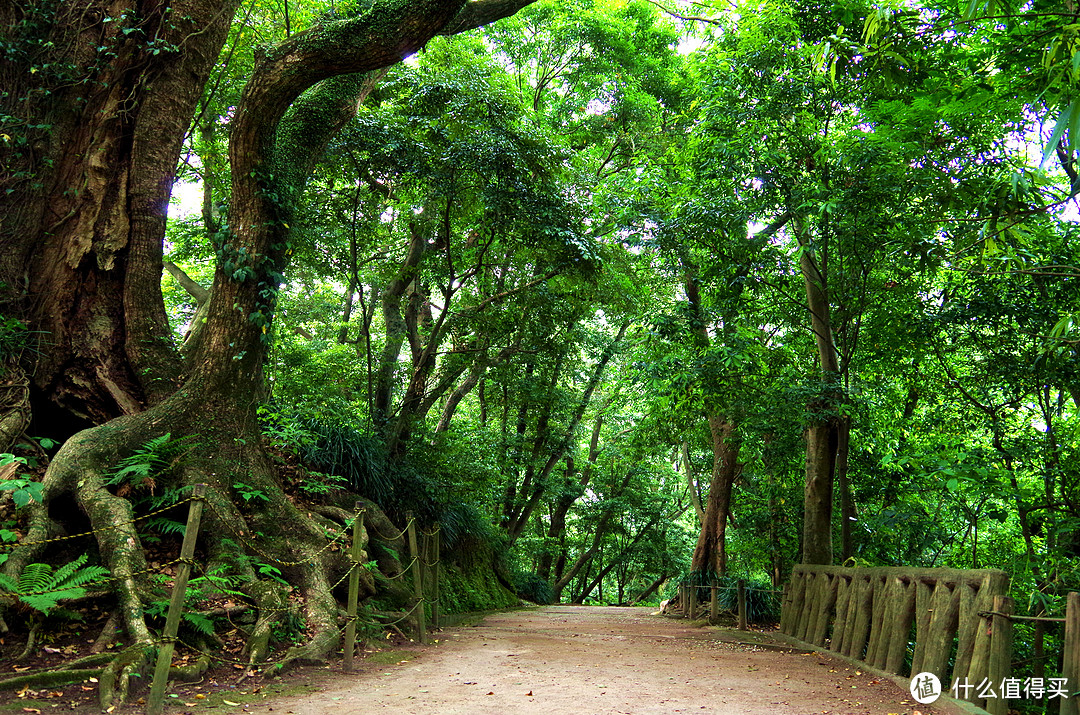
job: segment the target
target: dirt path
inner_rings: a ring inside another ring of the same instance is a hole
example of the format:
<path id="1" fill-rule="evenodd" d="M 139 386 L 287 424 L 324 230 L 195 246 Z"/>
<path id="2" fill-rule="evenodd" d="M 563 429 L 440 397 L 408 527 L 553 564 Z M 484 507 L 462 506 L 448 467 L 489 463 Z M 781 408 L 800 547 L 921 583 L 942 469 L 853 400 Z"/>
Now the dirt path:
<path id="1" fill-rule="evenodd" d="M 320 692 L 248 705 L 243 712 L 264 715 L 345 715 L 378 711 L 424 715 L 535 713 L 550 715 L 565 713 L 710 713 L 740 715 L 819 714 L 886 715 L 890 713 L 932 713 L 890 681 L 877 679 L 839 661 L 813 654 L 786 653 L 722 641 L 724 631 L 689 626 L 685 621 L 650 615 L 650 609 L 556 606 L 487 616 L 479 625 L 445 630 L 437 646 L 422 651 L 413 659 L 389 666 L 366 666 L 360 674 L 330 680 Z"/>

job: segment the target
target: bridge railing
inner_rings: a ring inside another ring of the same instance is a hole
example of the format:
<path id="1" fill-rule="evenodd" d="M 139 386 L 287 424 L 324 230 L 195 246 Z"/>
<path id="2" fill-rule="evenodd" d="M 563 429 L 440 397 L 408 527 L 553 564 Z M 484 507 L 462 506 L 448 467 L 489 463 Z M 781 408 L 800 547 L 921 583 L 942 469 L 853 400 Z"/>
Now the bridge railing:
<path id="1" fill-rule="evenodd" d="M 1009 577 L 1005 572 L 993 569 L 971 570 L 903 568 L 852 568 L 812 565 L 796 565 L 782 602 L 781 631 L 795 638 L 857 660 L 884 671 L 903 676 L 927 672 L 935 674 L 947 690 L 953 682 L 997 684 L 1009 676 L 1012 642 L 1012 600 L 1008 597 Z M 1008 701 L 1001 698 L 972 699 L 993 712 Z M 914 649 L 909 667 L 906 660 L 914 629 Z M 954 645 L 956 649 L 951 673 L 948 668 Z"/>

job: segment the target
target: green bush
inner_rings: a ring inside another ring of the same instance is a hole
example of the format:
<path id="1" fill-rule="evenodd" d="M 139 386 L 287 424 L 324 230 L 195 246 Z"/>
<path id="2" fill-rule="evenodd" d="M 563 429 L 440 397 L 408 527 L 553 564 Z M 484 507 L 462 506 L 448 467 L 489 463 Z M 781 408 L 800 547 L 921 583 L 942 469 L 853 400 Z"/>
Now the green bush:
<path id="1" fill-rule="evenodd" d="M 520 598 L 541 605 L 551 604 L 554 600 L 554 594 L 551 584 L 534 572 L 519 571 L 512 574 L 514 590 Z"/>
<path id="2" fill-rule="evenodd" d="M 299 444 L 299 456 L 306 465 L 319 471 L 345 478 L 351 490 L 368 498 L 383 506 L 393 500 L 395 489 L 395 481 L 387 468 L 387 455 L 382 441 L 376 436 L 347 425 L 326 423 L 316 419 L 301 420 L 301 430 L 315 437 Z"/>
<path id="3" fill-rule="evenodd" d="M 766 581 L 746 581 L 746 601 L 747 621 L 753 623 L 766 623 L 779 621 L 780 613 L 780 602 L 779 595 L 773 592 L 772 585 Z M 738 606 L 737 579 L 730 577 L 726 577 L 720 580 L 721 587 L 718 591 L 718 603 L 721 608 L 736 613 Z"/>
<path id="4" fill-rule="evenodd" d="M 442 547 L 447 550 L 454 550 L 469 537 L 479 538 L 491 543 L 494 535 L 493 527 L 489 521 L 475 505 L 458 502 L 442 506 L 438 513 L 438 519 L 442 534 Z"/>

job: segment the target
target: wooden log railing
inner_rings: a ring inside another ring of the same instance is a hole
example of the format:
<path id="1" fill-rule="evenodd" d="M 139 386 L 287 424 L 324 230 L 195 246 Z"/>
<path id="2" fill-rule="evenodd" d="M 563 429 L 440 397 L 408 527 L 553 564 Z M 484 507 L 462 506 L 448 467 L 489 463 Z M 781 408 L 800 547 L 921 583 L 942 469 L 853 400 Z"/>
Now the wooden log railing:
<path id="1" fill-rule="evenodd" d="M 780 629 L 785 634 L 902 677 L 925 672 L 936 674 L 946 690 L 956 680 L 978 684 L 987 678 L 996 683 L 1008 676 L 1012 642 L 1008 620 L 990 614 L 1011 613 L 1012 603 L 1008 597 L 1009 577 L 1005 572 L 993 569 L 967 570 L 912 568 L 852 568 L 812 565 L 796 565 L 784 594 Z M 1000 698 L 972 701 L 994 713 L 1008 702 Z M 906 663 L 914 629 L 914 646 L 909 667 Z M 955 642 L 956 650 L 950 673 L 949 664 Z"/>

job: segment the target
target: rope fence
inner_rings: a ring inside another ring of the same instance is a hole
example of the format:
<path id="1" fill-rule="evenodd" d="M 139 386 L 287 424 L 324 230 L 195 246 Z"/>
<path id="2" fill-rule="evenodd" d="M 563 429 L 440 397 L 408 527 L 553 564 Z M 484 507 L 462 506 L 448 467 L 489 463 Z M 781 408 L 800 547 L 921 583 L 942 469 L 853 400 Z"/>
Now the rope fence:
<path id="1" fill-rule="evenodd" d="M 327 543 L 308 557 L 294 561 L 286 561 L 267 553 L 233 525 L 235 519 L 226 517 L 206 495 L 206 484 L 195 485 L 190 496 L 141 516 L 94 530 L 47 539 L 0 545 L 9 549 L 26 546 L 35 546 L 92 536 L 99 533 L 129 527 L 187 504 L 188 514 L 179 557 L 120 577 L 106 574 L 81 582 L 79 588 L 88 586 L 103 587 L 153 574 L 162 574 L 176 566 L 172 589 L 163 632 L 155 639 L 157 658 L 146 709 L 147 715 L 161 715 L 173 652 L 177 643 L 212 661 L 248 668 L 260 669 L 279 666 L 293 657 L 291 650 L 280 658 L 242 661 L 203 649 L 180 639 L 178 634 L 190 578 L 197 565 L 194 553 L 205 506 L 246 551 L 265 559 L 266 565 L 290 567 L 313 563 L 351 533 L 352 539 L 348 549 L 348 569 L 328 590 L 333 591 L 348 582 L 347 612 L 338 630 L 343 647 L 345 671 L 351 669 L 358 624 L 391 628 L 410 619 L 415 620 L 417 641 L 426 643 L 429 608 L 431 627 L 439 629 L 439 576 L 441 527 L 426 531 L 417 528 L 416 520 L 410 513 L 405 527 L 395 536 L 387 536 L 370 524 L 371 531 L 381 539 L 391 541 L 406 537 L 410 559 L 396 575 L 384 577 L 391 582 L 409 573 L 414 584 L 410 607 L 391 621 L 370 620 L 357 616 L 361 570 L 369 566 L 363 553 L 366 508 L 358 500 L 354 512 L 341 529 L 327 535 Z M 71 585 L 24 592 L 5 592 L 0 596 L 14 598 L 72 593 Z M 255 603 L 249 606 L 260 614 L 294 613 L 297 606 L 277 607 Z M 133 645 L 121 652 L 148 646 L 145 642 Z"/>
<path id="2" fill-rule="evenodd" d="M 328 540 L 326 544 L 313 554 L 306 558 L 294 561 L 285 561 L 264 552 L 231 525 L 234 519 L 222 515 L 217 509 L 212 502 L 208 502 L 210 509 L 221 522 L 238 541 L 244 546 L 273 564 L 288 567 L 298 566 L 314 562 L 319 557 L 341 540 L 343 536 L 349 533 L 349 527 L 359 516 L 363 509 L 358 509 L 344 527 Z"/>
<path id="3" fill-rule="evenodd" d="M 195 497 L 189 496 L 178 501 L 168 506 L 163 507 L 139 517 L 134 518 L 128 521 L 119 522 L 108 526 L 93 530 L 36 541 L 23 541 L 0 544 L 0 549 L 12 549 L 30 546 L 39 546 L 57 542 L 92 536 L 98 533 L 102 533 L 137 524 L 137 523 L 192 502 Z"/>
<path id="4" fill-rule="evenodd" d="M 695 583 L 691 581 L 682 581 L 678 584 L 677 599 L 681 606 L 683 617 L 693 620 L 699 617 L 698 608 L 697 590 L 709 590 L 709 621 L 718 621 L 720 608 L 718 593 L 723 592 L 736 592 L 736 607 L 732 609 L 725 609 L 735 614 L 738 630 L 747 630 L 748 617 L 747 606 L 747 592 L 758 592 L 774 594 L 783 594 L 780 590 L 760 588 L 746 585 L 745 579 L 738 579 L 735 585 L 705 584 Z"/>

